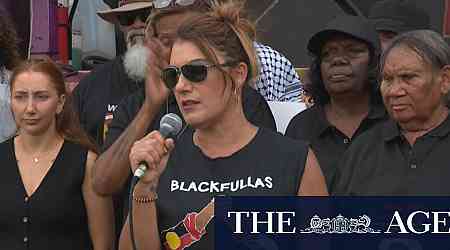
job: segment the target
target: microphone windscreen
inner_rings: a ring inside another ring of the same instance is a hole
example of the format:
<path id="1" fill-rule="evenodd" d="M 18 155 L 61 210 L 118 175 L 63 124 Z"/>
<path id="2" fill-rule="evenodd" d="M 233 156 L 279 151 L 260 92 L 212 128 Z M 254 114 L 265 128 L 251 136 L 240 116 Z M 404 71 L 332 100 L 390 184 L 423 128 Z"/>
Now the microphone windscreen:
<path id="1" fill-rule="evenodd" d="M 183 123 L 181 118 L 177 115 L 173 113 L 170 113 L 163 116 L 160 122 L 160 127 L 159 131 L 164 138 L 170 137 L 171 136 L 175 136 L 181 131 Z"/>

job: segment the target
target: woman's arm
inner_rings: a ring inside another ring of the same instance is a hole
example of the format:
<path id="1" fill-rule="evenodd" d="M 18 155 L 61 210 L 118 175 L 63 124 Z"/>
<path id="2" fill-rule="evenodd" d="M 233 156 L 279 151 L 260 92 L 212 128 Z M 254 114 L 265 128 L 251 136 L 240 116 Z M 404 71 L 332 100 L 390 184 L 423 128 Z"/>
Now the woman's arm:
<path id="1" fill-rule="evenodd" d="M 174 143 L 173 139 L 164 139 L 158 131 L 153 131 L 142 139 L 134 143 L 129 156 L 132 172 L 135 172 L 141 162 L 146 162 L 149 167 L 134 189 L 133 200 L 133 225 L 135 242 L 138 249 L 153 250 L 160 250 L 161 248 L 158 225 L 156 207 L 155 203 L 157 186 L 159 182 L 159 177 L 165 170 L 169 157 L 170 152 L 174 147 Z M 132 249 L 132 245 L 130 233 L 129 217 L 121 233 L 119 248 L 121 250 L 127 250 Z"/>
<path id="2" fill-rule="evenodd" d="M 133 221 L 135 242 L 138 249 L 153 250 L 160 250 L 161 248 L 157 218 L 156 207 L 155 200 L 147 203 L 140 203 L 133 200 Z M 119 246 L 119 250 L 132 250 L 132 246 L 130 234 L 129 216 L 121 232 Z M 142 197 L 155 197 L 153 188 L 149 185 L 138 183 L 135 188 L 134 196 Z"/>
<path id="3" fill-rule="evenodd" d="M 309 148 L 305 166 L 304 172 L 300 183 L 297 195 L 300 196 L 328 196 L 327 186 L 319 164 L 317 159 L 313 151 Z"/>
<path id="4" fill-rule="evenodd" d="M 82 190 L 88 217 L 88 224 L 94 250 L 114 250 L 114 214 L 112 201 L 111 197 L 103 196 L 98 195 L 93 189 L 92 178 L 93 166 L 97 156 L 96 154 L 90 151 L 87 157 L 85 175 Z"/>

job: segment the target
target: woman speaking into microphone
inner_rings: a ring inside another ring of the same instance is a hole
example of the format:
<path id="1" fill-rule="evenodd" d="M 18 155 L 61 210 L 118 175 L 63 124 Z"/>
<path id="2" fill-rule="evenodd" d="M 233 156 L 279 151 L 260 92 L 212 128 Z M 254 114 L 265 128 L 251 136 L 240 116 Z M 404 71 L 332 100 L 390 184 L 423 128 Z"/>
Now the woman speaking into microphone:
<path id="1" fill-rule="evenodd" d="M 292 140 L 279 134 L 253 125 L 245 118 L 242 107 L 241 91 L 245 84 L 250 84 L 257 76 L 257 65 L 251 38 L 255 31 L 251 23 L 243 17 L 243 6 L 239 3 L 231 1 L 213 6 L 211 12 L 192 17 L 178 29 L 170 57 L 170 65 L 163 69 L 161 76 L 165 86 L 154 86 L 153 97 L 162 99 L 173 91 L 182 114 L 189 127 L 177 139 L 178 148 L 172 139 L 164 139 L 158 131 L 154 131 L 135 143 L 130 152 L 130 162 L 134 172 L 142 161 L 150 166 L 137 185 L 133 194 L 133 220 L 136 243 L 139 249 L 183 249 L 188 246 L 192 249 L 214 249 L 212 236 L 207 226 L 213 215 L 213 197 L 217 195 L 239 196 L 248 195 L 258 196 L 267 195 L 327 195 L 326 185 L 315 156 L 304 142 Z M 132 249 L 132 244 L 128 221 L 122 231 L 119 249 Z"/>

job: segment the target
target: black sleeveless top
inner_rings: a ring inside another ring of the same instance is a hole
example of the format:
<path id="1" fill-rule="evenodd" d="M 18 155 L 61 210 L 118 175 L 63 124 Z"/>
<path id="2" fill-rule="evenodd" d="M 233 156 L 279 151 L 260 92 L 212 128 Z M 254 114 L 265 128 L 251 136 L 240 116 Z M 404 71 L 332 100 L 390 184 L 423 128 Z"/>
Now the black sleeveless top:
<path id="1" fill-rule="evenodd" d="M 177 141 L 177 145 L 171 155 L 166 169 L 160 178 L 158 189 L 159 198 L 156 203 L 158 214 L 158 223 L 163 249 L 183 249 L 178 247 L 191 245 L 188 249 L 198 249 L 205 250 L 214 249 L 214 219 L 209 223 L 205 233 L 196 231 L 194 226 L 197 214 L 217 195 L 238 196 L 296 196 L 304 169 L 308 148 L 306 143 L 288 138 L 260 127 L 257 133 L 250 143 L 240 150 L 228 157 L 212 159 L 206 156 L 202 152 L 193 142 L 193 130 L 186 131 Z"/>
<path id="2" fill-rule="evenodd" d="M 0 248 L 10 250 L 33 249 L 48 249 L 83 250 L 92 249 L 85 206 L 82 191 L 82 185 L 84 178 L 87 150 L 80 145 L 65 141 L 52 166 L 34 193 L 28 197 L 21 179 L 15 156 L 14 142 L 12 138 L 0 144 L 0 159 L 1 165 L 0 188 L 3 192 L 0 196 Z"/>

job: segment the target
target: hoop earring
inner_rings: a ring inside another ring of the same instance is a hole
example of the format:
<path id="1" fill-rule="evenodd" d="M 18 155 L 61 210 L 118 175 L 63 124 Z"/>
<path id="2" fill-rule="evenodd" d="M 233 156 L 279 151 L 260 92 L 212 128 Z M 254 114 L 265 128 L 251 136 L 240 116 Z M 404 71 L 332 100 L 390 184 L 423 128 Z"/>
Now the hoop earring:
<path id="1" fill-rule="evenodd" d="M 234 90 L 234 95 L 237 105 L 239 102 L 239 97 L 237 89 L 237 87 L 235 87 Z"/>

